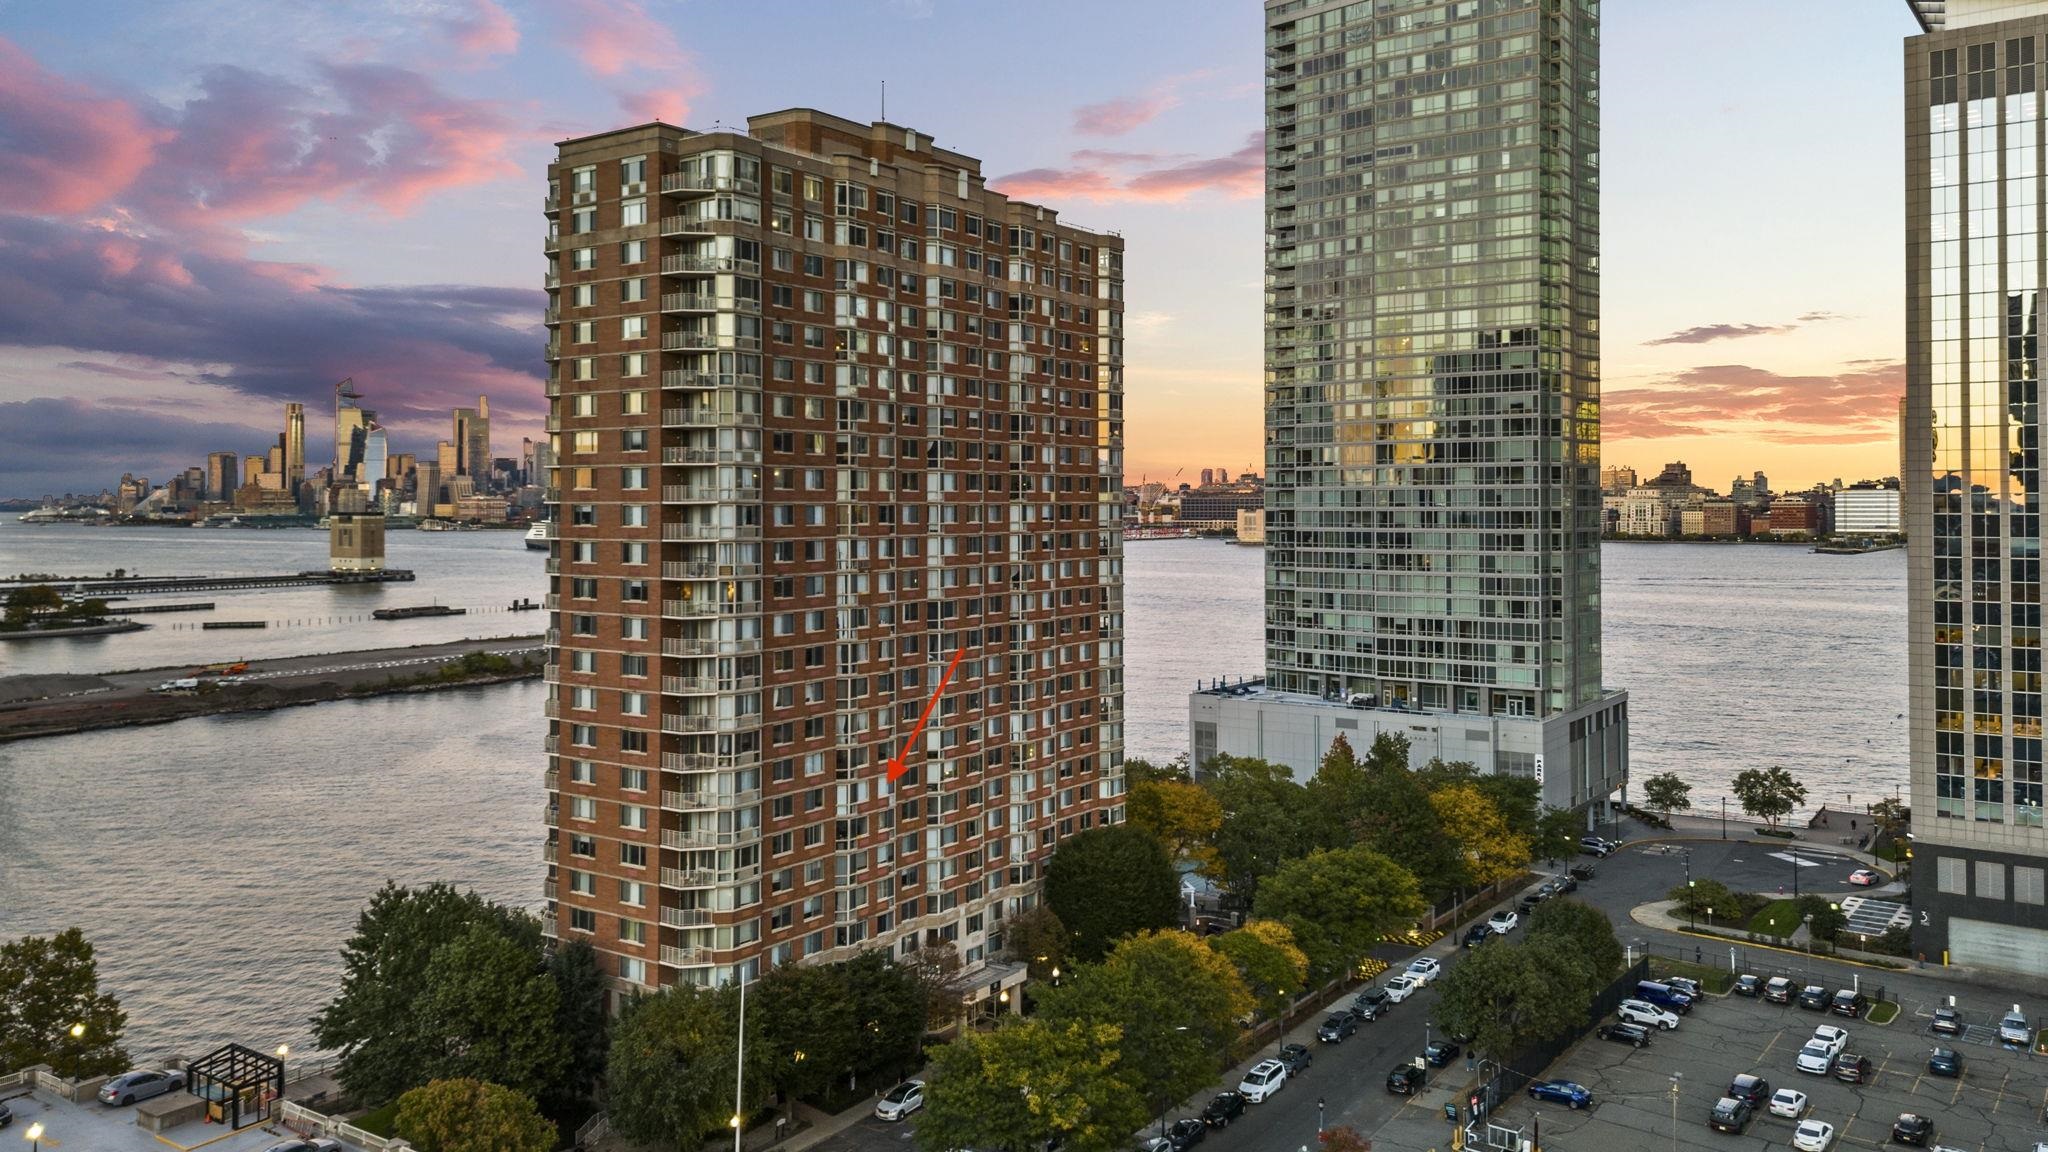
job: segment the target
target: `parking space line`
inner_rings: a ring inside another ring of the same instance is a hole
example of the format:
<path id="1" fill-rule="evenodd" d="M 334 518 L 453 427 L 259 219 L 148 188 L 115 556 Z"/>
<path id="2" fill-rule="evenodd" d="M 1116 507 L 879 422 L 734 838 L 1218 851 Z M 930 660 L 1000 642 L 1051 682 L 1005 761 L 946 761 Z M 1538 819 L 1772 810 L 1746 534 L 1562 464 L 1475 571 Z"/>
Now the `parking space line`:
<path id="1" fill-rule="evenodd" d="M 1998 1087 L 1995 1091 L 1995 1098 L 1991 1109 L 1992 1113 L 1996 1114 L 2006 1095 L 2005 1088 L 2011 1077 L 2011 1069 L 2006 1069 Z"/>

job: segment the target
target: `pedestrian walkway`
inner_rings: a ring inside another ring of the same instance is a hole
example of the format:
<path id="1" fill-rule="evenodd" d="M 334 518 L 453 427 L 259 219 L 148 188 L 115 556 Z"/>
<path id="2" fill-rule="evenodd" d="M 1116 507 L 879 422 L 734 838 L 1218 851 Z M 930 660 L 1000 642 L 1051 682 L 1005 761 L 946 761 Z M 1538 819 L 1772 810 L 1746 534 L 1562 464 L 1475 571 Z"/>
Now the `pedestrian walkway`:
<path id="1" fill-rule="evenodd" d="M 1766 844 L 1782 841 L 1790 845 L 1809 845 L 1825 847 L 1831 852 L 1853 858 L 1889 873 L 1898 866 L 1856 846 L 1859 836 L 1844 836 L 1826 829 L 1809 829 L 1796 824 L 1780 825 L 1789 836 L 1775 837 L 1758 834 L 1755 820 L 1730 818 L 1724 823 L 1720 818 L 1674 813 L 1670 818 L 1671 830 L 1658 828 L 1624 814 L 1617 824 L 1630 843 L 1666 840 L 1690 840 L 1709 839 L 1746 840 Z"/>

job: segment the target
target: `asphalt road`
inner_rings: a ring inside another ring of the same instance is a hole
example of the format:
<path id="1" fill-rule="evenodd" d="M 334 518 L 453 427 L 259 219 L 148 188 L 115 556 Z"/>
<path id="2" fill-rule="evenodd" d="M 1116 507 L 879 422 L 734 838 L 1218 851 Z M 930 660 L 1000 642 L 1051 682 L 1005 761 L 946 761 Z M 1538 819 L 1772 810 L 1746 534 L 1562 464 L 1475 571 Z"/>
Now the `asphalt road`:
<path id="1" fill-rule="evenodd" d="M 340 679 L 345 682 L 393 669 L 435 664 L 476 651 L 513 655 L 541 650 L 541 636 L 505 637 L 250 661 L 250 670 L 239 677 L 250 682 L 279 682 L 281 686 L 304 680 Z M 34 675 L 0 677 L 0 704 L 56 704 L 88 701 L 101 704 L 141 696 L 168 680 L 190 675 L 196 665 L 181 666 L 91 675 L 40 676 Z M 233 638 L 230 634 L 220 641 L 222 663 L 233 659 Z"/>

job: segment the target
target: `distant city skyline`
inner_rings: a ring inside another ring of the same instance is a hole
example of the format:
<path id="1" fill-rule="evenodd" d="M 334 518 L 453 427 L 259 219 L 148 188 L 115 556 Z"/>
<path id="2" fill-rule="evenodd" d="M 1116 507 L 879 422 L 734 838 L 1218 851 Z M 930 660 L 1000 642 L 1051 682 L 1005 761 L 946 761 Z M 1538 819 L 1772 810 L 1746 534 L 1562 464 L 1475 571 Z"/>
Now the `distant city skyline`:
<path id="1" fill-rule="evenodd" d="M 124 6 L 120 39 L 87 34 L 109 11 L 17 5 L 0 40 L 0 294 L 17 303 L 0 321 L 0 497 L 100 487 L 122 472 L 162 474 L 213 451 L 268 439 L 274 402 L 323 406 L 333 381 L 350 375 L 375 396 L 394 451 L 437 441 L 447 411 L 488 391 L 502 440 L 541 435 L 543 365 L 536 314 L 541 190 L 531 176 L 557 139 L 658 116 L 697 128 L 785 104 L 861 109 L 890 81 L 889 117 L 951 142 L 973 140 L 998 188 L 1127 238 L 1144 307 L 1130 316 L 1129 477 L 1159 480 L 1226 460 L 1234 471 L 1261 460 L 1261 38 L 1257 5 L 1219 6 L 1192 21 L 1181 7 L 1144 2 L 1086 14 L 1105 34 L 1069 45 L 1042 98 L 992 108 L 954 96 L 987 83 L 981 61 L 939 48 L 964 36 L 1023 37 L 1044 26 L 1041 13 L 877 0 L 818 12 L 816 34 L 780 47 L 791 67 L 759 71 L 735 48 L 754 34 L 749 9 L 649 1 L 553 6 L 480 0 L 395 1 L 238 22 L 192 3 Z M 1604 446 L 1610 461 L 1685 457 L 1705 476 L 1761 468 L 1795 487 L 1840 475 L 1889 475 L 1897 452 L 1891 405 L 1903 389 L 1897 51 L 1914 26 L 1905 8 L 1819 0 L 1789 11 L 1761 0 L 1706 6 L 1622 5 L 1607 13 L 1603 174 Z M 829 66 L 842 51 L 872 62 L 858 71 Z M 1119 52 L 1134 39 L 1149 46 L 1141 62 Z"/>

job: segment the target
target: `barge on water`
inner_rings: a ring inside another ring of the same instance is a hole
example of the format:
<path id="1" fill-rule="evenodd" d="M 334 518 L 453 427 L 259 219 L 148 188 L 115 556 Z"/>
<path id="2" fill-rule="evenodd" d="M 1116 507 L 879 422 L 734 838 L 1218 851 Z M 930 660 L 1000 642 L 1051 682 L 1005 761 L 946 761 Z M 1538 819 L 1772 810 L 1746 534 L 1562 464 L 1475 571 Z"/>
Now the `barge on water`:
<path id="1" fill-rule="evenodd" d="M 376 609 L 371 614 L 375 620 L 402 620 L 427 617 L 436 617 L 466 615 L 466 608 L 439 605 L 426 605 Z"/>

